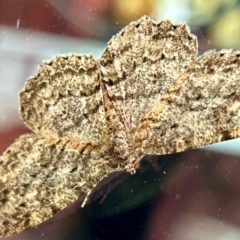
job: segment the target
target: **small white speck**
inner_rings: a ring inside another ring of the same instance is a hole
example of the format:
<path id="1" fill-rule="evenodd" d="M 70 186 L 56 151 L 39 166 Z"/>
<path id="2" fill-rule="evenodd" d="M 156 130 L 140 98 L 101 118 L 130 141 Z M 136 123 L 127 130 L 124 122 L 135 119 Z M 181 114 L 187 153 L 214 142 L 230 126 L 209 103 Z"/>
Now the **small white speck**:
<path id="1" fill-rule="evenodd" d="M 180 194 L 176 194 L 175 199 L 180 199 L 181 197 L 181 195 Z"/>
<path id="2" fill-rule="evenodd" d="M 16 27 L 18 30 L 20 23 L 20 19 L 18 19 L 16 23 Z"/>

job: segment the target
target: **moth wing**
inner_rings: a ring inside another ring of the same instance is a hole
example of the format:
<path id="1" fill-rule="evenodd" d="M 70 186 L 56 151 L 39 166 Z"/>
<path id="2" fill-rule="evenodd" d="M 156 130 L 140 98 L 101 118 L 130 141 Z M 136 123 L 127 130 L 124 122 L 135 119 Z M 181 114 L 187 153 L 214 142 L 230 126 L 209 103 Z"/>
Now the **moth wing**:
<path id="1" fill-rule="evenodd" d="M 143 120 L 139 126 L 138 130 L 135 137 L 138 145 L 145 154 L 167 154 L 200 147 L 225 140 L 236 138 L 240 136 L 240 52 L 234 52 L 227 50 L 223 50 L 219 52 L 210 51 L 206 53 L 189 66 L 189 68 L 173 83 L 168 92 L 157 102 L 153 108 Z"/>
<path id="2" fill-rule="evenodd" d="M 105 120 L 105 115 L 101 88 L 100 87 L 98 62 L 91 56 L 68 54 L 70 55 L 55 56 L 52 60 L 44 62 L 44 64 L 40 65 L 36 76 L 27 80 L 24 90 L 19 94 L 20 107 L 20 113 L 23 120 L 34 132 L 39 134 L 46 138 L 60 139 L 70 146 L 75 149 L 92 151 L 92 149 L 101 146 L 105 152 L 108 148 L 108 132 Z"/>
<path id="3" fill-rule="evenodd" d="M 184 71 L 189 64 L 196 59 L 197 47 L 196 37 L 190 34 L 188 27 L 184 24 L 175 25 L 168 21 L 156 22 L 145 16 L 138 21 L 132 22 L 119 33 L 111 39 L 101 58 L 101 76 L 104 99 L 106 105 L 108 122 L 111 141 L 114 146 L 121 145 L 126 140 L 129 147 L 134 149 L 134 141 L 133 137 L 140 122 L 151 109 L 159 97 L 161 97 L 168 89 L 172 82 L 174 82 L 179 74 Z M 126 151 L 119 151 L 119 156 L 123 156 Z"/>
<path id="4" fill-rule="evenodd" d="M 63 148 L 55 142 L 48 142 L 43 138 L 34 134 L 29 134 L 22 136 L 13 143 L 0 158 L 0 236 L 8 236 L 19 232 L 29 227 L 33 227 L 51 217 L 58 211 L 62 209 L 75 200 L 83 193 L 87 193 L 106 176 L 112 171 L 108 156 L 103 156 L 99 153 L 84 154 L 74 150 Z"/>

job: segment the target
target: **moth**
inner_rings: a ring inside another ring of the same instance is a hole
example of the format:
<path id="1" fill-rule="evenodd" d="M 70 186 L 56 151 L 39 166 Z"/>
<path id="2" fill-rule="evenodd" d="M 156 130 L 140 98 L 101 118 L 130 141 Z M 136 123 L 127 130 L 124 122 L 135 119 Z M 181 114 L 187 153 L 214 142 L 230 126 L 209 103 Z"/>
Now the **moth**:
<path id="1" fill-rule="evenodd" d="M 231 50 L 209 51 L 197 58 L 197 40 L 184 23 L 175 25 L 168 20 L 156 22 L 145 16 L 131 23 L 110 40 L 100 59 L 96 59 L 91 56 L 72 54 L 57 56 L 39 66 L 37 75 L 28 79 L 23 90 L 19 95 L 20 113 L 23 120 L 33 133 L 21 136 L 7 149 L 0 159 L 0 236 L 8 236 L 43 222 L 75 200 L 83 193 L 88 193 L 103 179 L 115 171 L 128 171 L 133 173 L 138 167 L 140 159 L 147 154 L 158 155 L 175 153 L 230 139 L 240 137 L 240 53 Z"/>

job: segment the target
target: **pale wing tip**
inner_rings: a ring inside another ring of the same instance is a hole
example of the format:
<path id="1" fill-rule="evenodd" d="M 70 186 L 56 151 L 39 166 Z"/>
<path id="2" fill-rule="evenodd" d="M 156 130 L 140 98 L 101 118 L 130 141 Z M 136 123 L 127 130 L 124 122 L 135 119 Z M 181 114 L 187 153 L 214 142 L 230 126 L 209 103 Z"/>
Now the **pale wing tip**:
<path id="1" fill-rule="evenodd" d="M 33 144 L 33 143 L 42 138 L 38 135 L 33 133 L 26 133 L 15 139 L 9 147 L 4 151 L 0 157 L 0 164 L 5 157 L 9 153 L 14 149 L 20 150 L 21 148 L 24 144 L 25 143 Z"/>
<path id="2" fill-rule="evenodd" d="M 195 56 L 197 56 L 198 43 L 197 38 L 194 34 L 192 34 L 189 27 L 184 23 L 174 24 L 171 20 L 165 19 L 167 20 L 163 20 L 157 21 L 148 16 L 144 15 L 139 19 L 131 22 L 125 27 L 121 30 L 109 40 L 107 46 L 103 52 L 102 58 L 103 56 L 103 59 L 107 51 L 108 47 L 114 45 L 116 39 L 120 39 L 126 37 L 128 37 L 128 33 L 132 31 L 132 29 L 137 28 L 135 29 L 140 28 L 151 29 L 156 32 L 158 36 L 156 37 L 160 38 L 164 38 L 169 35 L 170 36 L 174 35 L 178 37 L 177 38 L 181 39 L 179 44 L 187 45 L 195 52 Z"/>
<path id="3" fill-rule="evenodd" d="M 159 20 L 153 19 L 150 17 L 146 15 L 145 15 L 140 18 L 136 20 L 131 22 L 124 28 L 118 33 L 121 34 L 125 29 L 127 27 L 130 25 L 133 25 L 137 27 L 141 25 L 141 24 L 145 24 L 148 23 L 152 25 L 152 26 L 159 27 L 162 25 L 166 25 L 171 26 L 175 28 L 180 27 L 184 28 L 185 31 L 192 37 L 196 38 L 196 36 L 192 34 L 191 33 L 190 29 L 186 23 L 185 22 L 181 23 L 177 23 L 177 24 L 173 22 L 169 19 Z"/>
<path id="4" fill-rule="evenodd" d="M 203 53 L 202 55 L 198 56 L 197 60 L 206 59 L 213 59 L 215 63 L 216 62 L 221 58 L 229 59 L 231 58 L 233 62 L 235 58 L 239 59 L 240 55 L 240 51 L 238 50 L 234 51 L 233 49 L 222 49 L 218 51 L 214 49 L 212 49 Z"/>

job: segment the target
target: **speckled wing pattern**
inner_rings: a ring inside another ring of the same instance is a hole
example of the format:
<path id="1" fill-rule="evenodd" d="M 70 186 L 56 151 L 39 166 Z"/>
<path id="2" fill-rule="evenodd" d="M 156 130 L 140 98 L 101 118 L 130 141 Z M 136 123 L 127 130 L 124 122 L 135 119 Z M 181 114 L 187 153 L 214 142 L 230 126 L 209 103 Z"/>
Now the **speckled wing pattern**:
<path id="1" fill-rule="evenodd" d="M 39 67 L 37 76 L 28 79 L 24 90 L 19 94 L 20 108 L 20 114 L 25 123 L 36 133 L 46 138 L 60 139 L 69 147 L 83 151 L 96 149 L 104 142 L 102 151 L 108 151 L 104 147 L 108 145 L 109 139 L 108 130 L 106 124 L 105 116 L 102 93 L 100 86 L 100 75 L 98 69 L 98 62 L 91 56 L 87 56 L 71 54 L 69 55 L 57 56 L 41 65 Z"/>
<path id="2" fill-rule="evenodd" d="M 101 70 L 106 110 L 109 119 L 108 123 L 111 142 L 114 154 L 125 162 L 132 162 L 142 157 L 142 152 L 138 152 L 135 145 L 135 134 L 139 124 L 144 117 L 159 100 L 164 93 L 166 93 L 170 85 L 176 80 L 177 76 L 187 68 L 191 62 L 195 60 L 197 52 L 197 41 L 195 36 L 191 34 L 188 27 L 184 24 L 175 25 L 168 21 L 156 22 L 147 17 L 144 17 L 139 20 L 131 23 L 119 33 L 111 39 L 101 58 Z"/>
<path id="3" fill-rule="evenodd" d="M 15 141 L 7 150 L 0 159 L 0 236 L 10 235 L 29 227 L 35 226 L 49 218 L 55 213 L 68 205 L 79 197 L 81 193 L 88 193 L 105 177 L 113 170 L 111 156 L 108 155 L 108 132 L 105 120 L 105 115 L 99 79 L 98 62 L 90 56 L 71 54 L 62 56 L 57 56 L 39 66 L 37 75 L 28 80 L 23 91 L 19 94 L 20 108 L 20 114 L 25 122 L 36 134 L 24 135 Z"/>
<path id="4" fill-rule="evenodd" d="M 239 137 L 240 135 L 240 52 L 233 52 L 230 50 L 221 50 L 220 52 L 210 51 L 206 53 L 193 62 L 184 73 L 180 74 L 168 91 L 145 117 L 141 122 L 136 133 L 136 141 L 138 146 L 141 147 L 146 154 L 166 154 L 200 147 L 214 143 Z"/>
<path id="5" fill-rule="evenodd" d="M 108 159 L 106 155 L 96 154 L 86 154 L 76 150 L 59 147 L 56 142 L 49 142 L 41 136 L 34 134 L 26 134 L 17 139 L 8 149 L 1 158 L 0 171 L 0 236 L 10 235 L 21 231 L 26 228 L 34 226 L 53 216 L 57 212 L 65 207 L 78 198 L 81 193 L 88 192 L 102 179 L 111 171 Z"/>
<path id="6" fill-rule="evenodd" d="M 138 166 L 138 161 L 146 154 L 161 154 L 177 152 L 240 136 L 240 102 L 239 53 L 226 50 L 218 52 L 210 51 L 197 59 L 197 41 L 185 24 L 173 24 L 167 20 L 158 23 L 145 16 L 137 21 L 131 23 L 118 34 L 111 39 L 103 53 L 101 59 L 95 59 L 91 56 L 73 54 L 57 56 L 39 66 L 37 75 L 29 79 L 19 96 L 21 117 L 34 133 L 21 136 L 11 145 L 0 158 L 0 236 L 7 236 L 37 225 L 78 198 L 81 193 L 88 193 L 105 177 L 113 171 L 120 170 L 134 171 Z"/>

